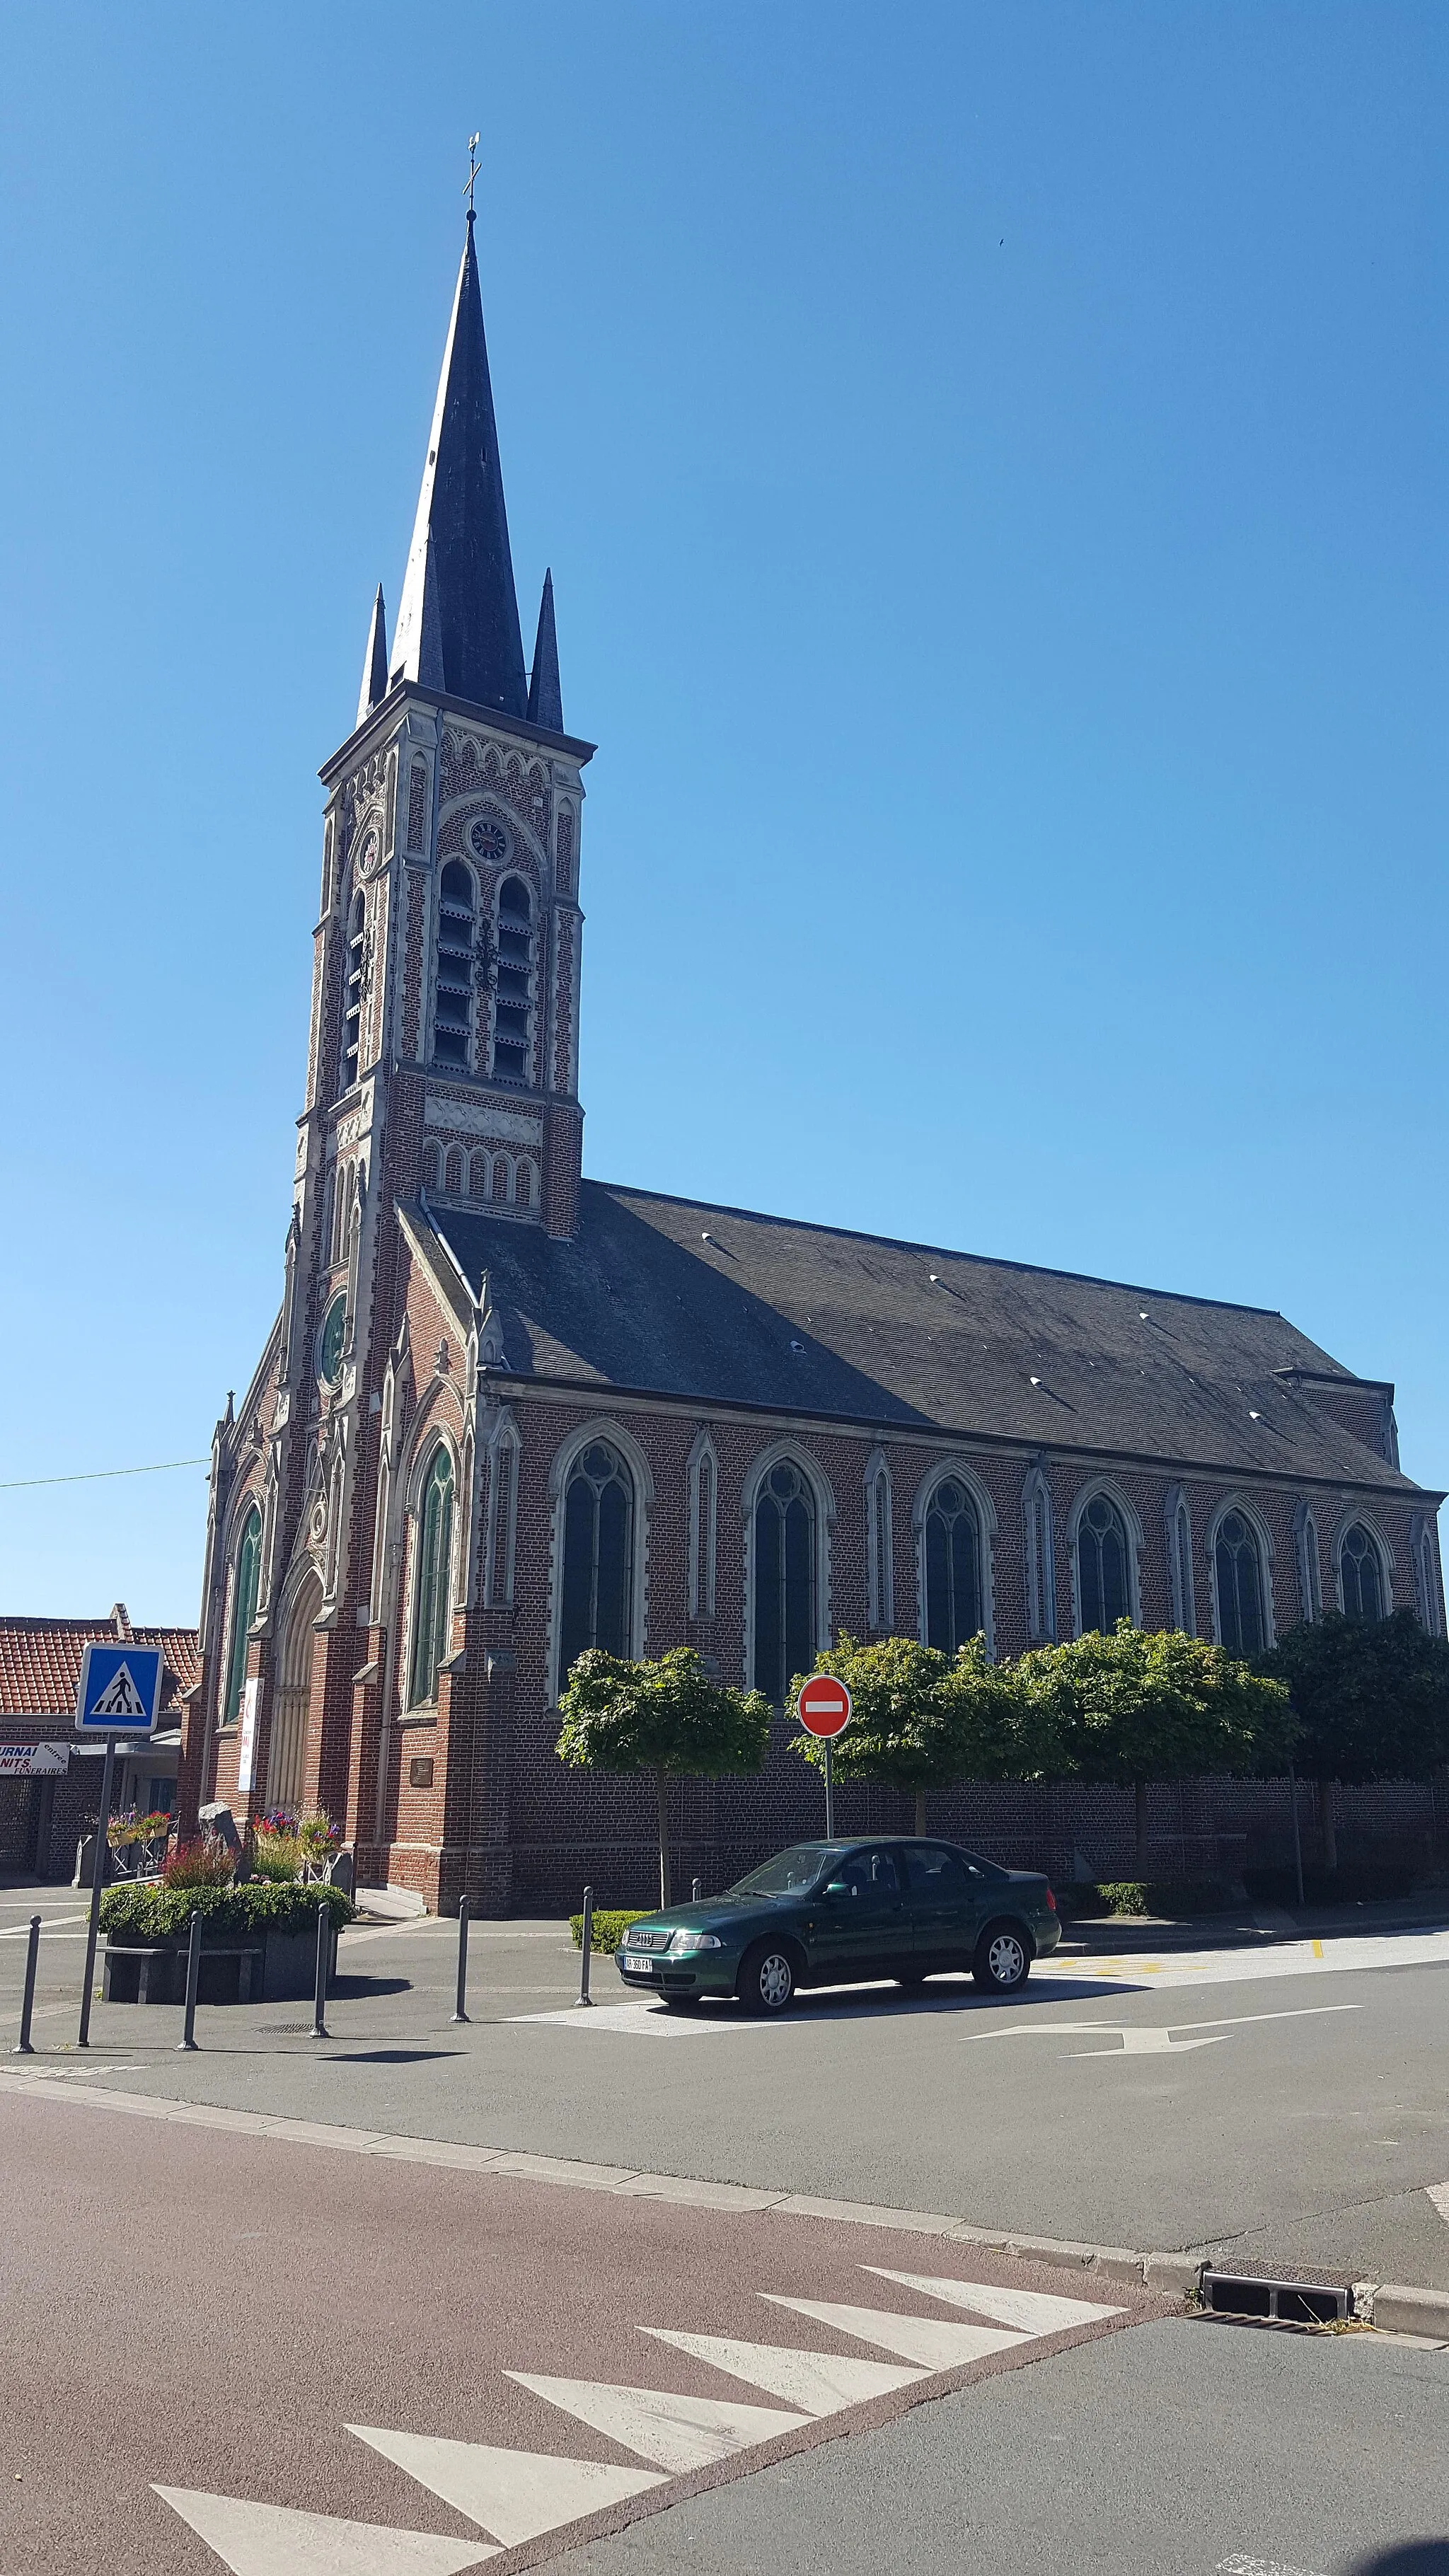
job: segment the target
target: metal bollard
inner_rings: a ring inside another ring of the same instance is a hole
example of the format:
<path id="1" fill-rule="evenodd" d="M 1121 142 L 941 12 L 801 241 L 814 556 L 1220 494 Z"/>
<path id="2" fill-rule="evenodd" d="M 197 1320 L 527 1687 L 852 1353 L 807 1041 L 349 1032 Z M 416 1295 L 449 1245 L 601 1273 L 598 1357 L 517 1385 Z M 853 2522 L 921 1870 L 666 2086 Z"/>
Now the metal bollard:
<path id="1" fill-rule="evenodd" d="M 11 2054 L 32 2054 L 31 2025 L 37 1972 L 41 1917 L 35 1914 L 30 1921 L 19 2040 Z"/>
<path id="2" fill-rule="evenodd" d="M 691 1903 L 697 1906 L 701 1899 L 702 1883 L 700 1877 L 694 1876 L 691 1883 Z"/>
<path id="3" fill-rule="evenodd" d="M 327 1991 L 329 1960 L 330 1911 L 325 1903 L 319 1903 L 317 1913 L 316 1964 L 314 1998 L 314 2023 L 310 2036 L 323 2039 L 330 2037 L 325 2022 L 325 2007 Z"/>
<path id="4" fill-rule="evenodd" d="M 469 2017 L 465 2007 L 466 1995 L 468 1944 L 469 1900 L 464 1893 L 460 1898 L 458 1914 L 459 1925 L 456 1994 L 456 2005 L 452 2020 L 455 2024 L 468 2023 Z"/>
<path id="5" fill-rule="evenodd" d="M 201 1912 L 193 1910 L 190 1919 L 186 1976 L 183 2038 L 178 2044 L 178 2051 L 195 2052 L 198 2046 L 194 2034 L 199 1979 L 202 1921 Z"/>
<path id="6" fill-rule="evenodd" d="M 576 2008 L 591 2006 L 590 1977 L 594 1898 L 592 1886 L 585 1886 L 583 1897 L 581 1986 Z"/>

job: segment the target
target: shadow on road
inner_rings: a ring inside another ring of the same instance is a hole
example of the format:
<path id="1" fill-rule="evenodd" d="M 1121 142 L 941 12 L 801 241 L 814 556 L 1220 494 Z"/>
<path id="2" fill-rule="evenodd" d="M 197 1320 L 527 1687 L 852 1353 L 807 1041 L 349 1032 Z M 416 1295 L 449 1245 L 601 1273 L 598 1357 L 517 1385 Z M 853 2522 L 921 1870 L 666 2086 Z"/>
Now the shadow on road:
<path id="1" fill-rule="evenodd" d="M 1349 2576 L 1449 2576 L 1449 2539 L 1425 2539 L 1405 2543 L 1354 2562 Z"/>

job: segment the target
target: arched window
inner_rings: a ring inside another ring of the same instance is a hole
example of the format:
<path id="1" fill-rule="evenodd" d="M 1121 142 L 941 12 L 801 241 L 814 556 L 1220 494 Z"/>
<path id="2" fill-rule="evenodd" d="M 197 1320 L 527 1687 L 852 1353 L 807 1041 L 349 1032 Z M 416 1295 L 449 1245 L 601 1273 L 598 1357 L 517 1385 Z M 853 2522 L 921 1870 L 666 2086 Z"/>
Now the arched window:
<path id="1" fill-rule="evenodd" d="M 1262 1652 L 1267 1642 L 1262 1563 L 1258 1536 L 1242 1512 L 1228 1511 L 1218 1526 L 1214 1554 L 1220 1644 L 1233 1656 L 1251 1656 Z"/>
<path id="2" fill-rule="evenodd" d="M 1340 1575 L 1344 1612 L 1351 1619 L 1367 1622 L 1379 1621 L 1384 1615 L 1384 1589 L 1381 1559 L 1373 1537 L 1363 1524 L 1355 1523 L 1345 1534 L 1340 1547 Z"/>
<path id="3" fill-rule="evenodd" d="M 1107 1496 L 1098 1494 L 1085 1507 L 1078 1526 L 1077 1549 L 1081 1633 L 1097 1630 L 1109 1634 L 1120 1620 L 1131 1616 L 1128 1534 L 1121 1512 Z"/>
<path id="4" fill-rule="evenodd" d="M 433 1052 L 435 1061 L 466 1067 L 468 1063 L 475 892 L 471 871 L 459 861 L 449 861 L 441 875 L 435 990 Z"/>
<path id="5" fill-rule="evenodd" d="M 983 1629 L 980 1519 L 975 1501 L 965 1484 L 948 1476 L 934 1490 L 924 1523 L 924 1549 L 927 1644 L 950 1655 Z"/>
<path id="6" fill-rule="evenodd" d="M 634 1490 L 632 1478 L 622 1457 L 609 1442 L 596 1439 L 584 1449 L 570 1471 L 563 1501 L 563 1564 L 559 1666 L 561 1683 L 580 1653 L 597 1646 L 619 1657 L 630 1657 L 634 1643 L 632 1631 Z"/>
<path id="7" fill-rule="evenodd" d="M 492 1073 L 495 1078 L 526 1086 L 530 1071 L 530 1011 L 533 934 L 532 897 L 523 879 L 513 875 L 504 880 L 499 892 Z"/>
<path id="8" fill-rule="evenodd" d="M 783 1706 L 792 1677 L 810 1670 L 817 1650 L 815 1497 L 806 1478 L 793 1461 L 783 1460 L 770 1469 L 759 1488 L 754 1513 L 754 1614 L 753 1661 L 754 1683 L 776 1706 Z"/>
<path id="9" fill-rule="evenodd" d="M 231 1635 L 221 1723 L 228 1725 L 238 1722 L 246 1670 L 248 1631 L 255 1615 L 259 1584 L 262 1531 L 261 1513 L 254 1504 L 247 1512 L 236 1554 L 233 1590 Z"/>
<path id="10" fill-rule="evenodd" d="M 433 1454 L 425 1477 L 417 1520 L 414 1565 L 412 1635 L 409 1675 L 409 1705 L 427 1705 L 436 1701 L 438 1669 L 448 1646 L 454 1489 L 452 1462 L 447 1450 L 440 1444 Z"/>
<path id="11" fill-rule="evenodd" d="M 342 1032 L 341 1089 L 344 1093 L 356 1083 L 358 1076 L 365 963 L 366 923 L 365 897 L 359 889 L 353 900 L 348 935 Z"/>

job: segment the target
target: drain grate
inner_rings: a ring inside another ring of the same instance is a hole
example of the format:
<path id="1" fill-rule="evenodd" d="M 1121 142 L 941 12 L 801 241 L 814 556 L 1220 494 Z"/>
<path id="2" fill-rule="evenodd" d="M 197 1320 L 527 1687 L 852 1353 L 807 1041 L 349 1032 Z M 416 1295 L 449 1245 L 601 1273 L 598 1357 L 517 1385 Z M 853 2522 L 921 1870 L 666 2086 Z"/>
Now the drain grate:
<path id="1" fill-rule="evenodd" d="M 1349 2288 L 1253 2276 L 1236 2276 L 1209 2270 L 1203 2274 L 1201 2289 L 1205 2308 L 1212 2314 L 1303 2326 L 1324 2325 L 1348 2321 L 1353 2313 Z"/>

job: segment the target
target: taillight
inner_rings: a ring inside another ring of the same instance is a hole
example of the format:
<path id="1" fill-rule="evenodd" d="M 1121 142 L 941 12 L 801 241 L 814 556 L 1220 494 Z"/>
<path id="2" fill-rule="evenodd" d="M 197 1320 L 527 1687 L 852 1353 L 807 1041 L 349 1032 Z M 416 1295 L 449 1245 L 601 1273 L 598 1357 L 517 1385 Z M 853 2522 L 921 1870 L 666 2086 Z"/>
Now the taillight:
<path id="1" fill-rule="evenodd" d="M 1055 1895 L 1049 1884 L 1046 1890 L 1046 1905 L 1049 1911 L 1057 1912 L 1057 1905 Z"/>

